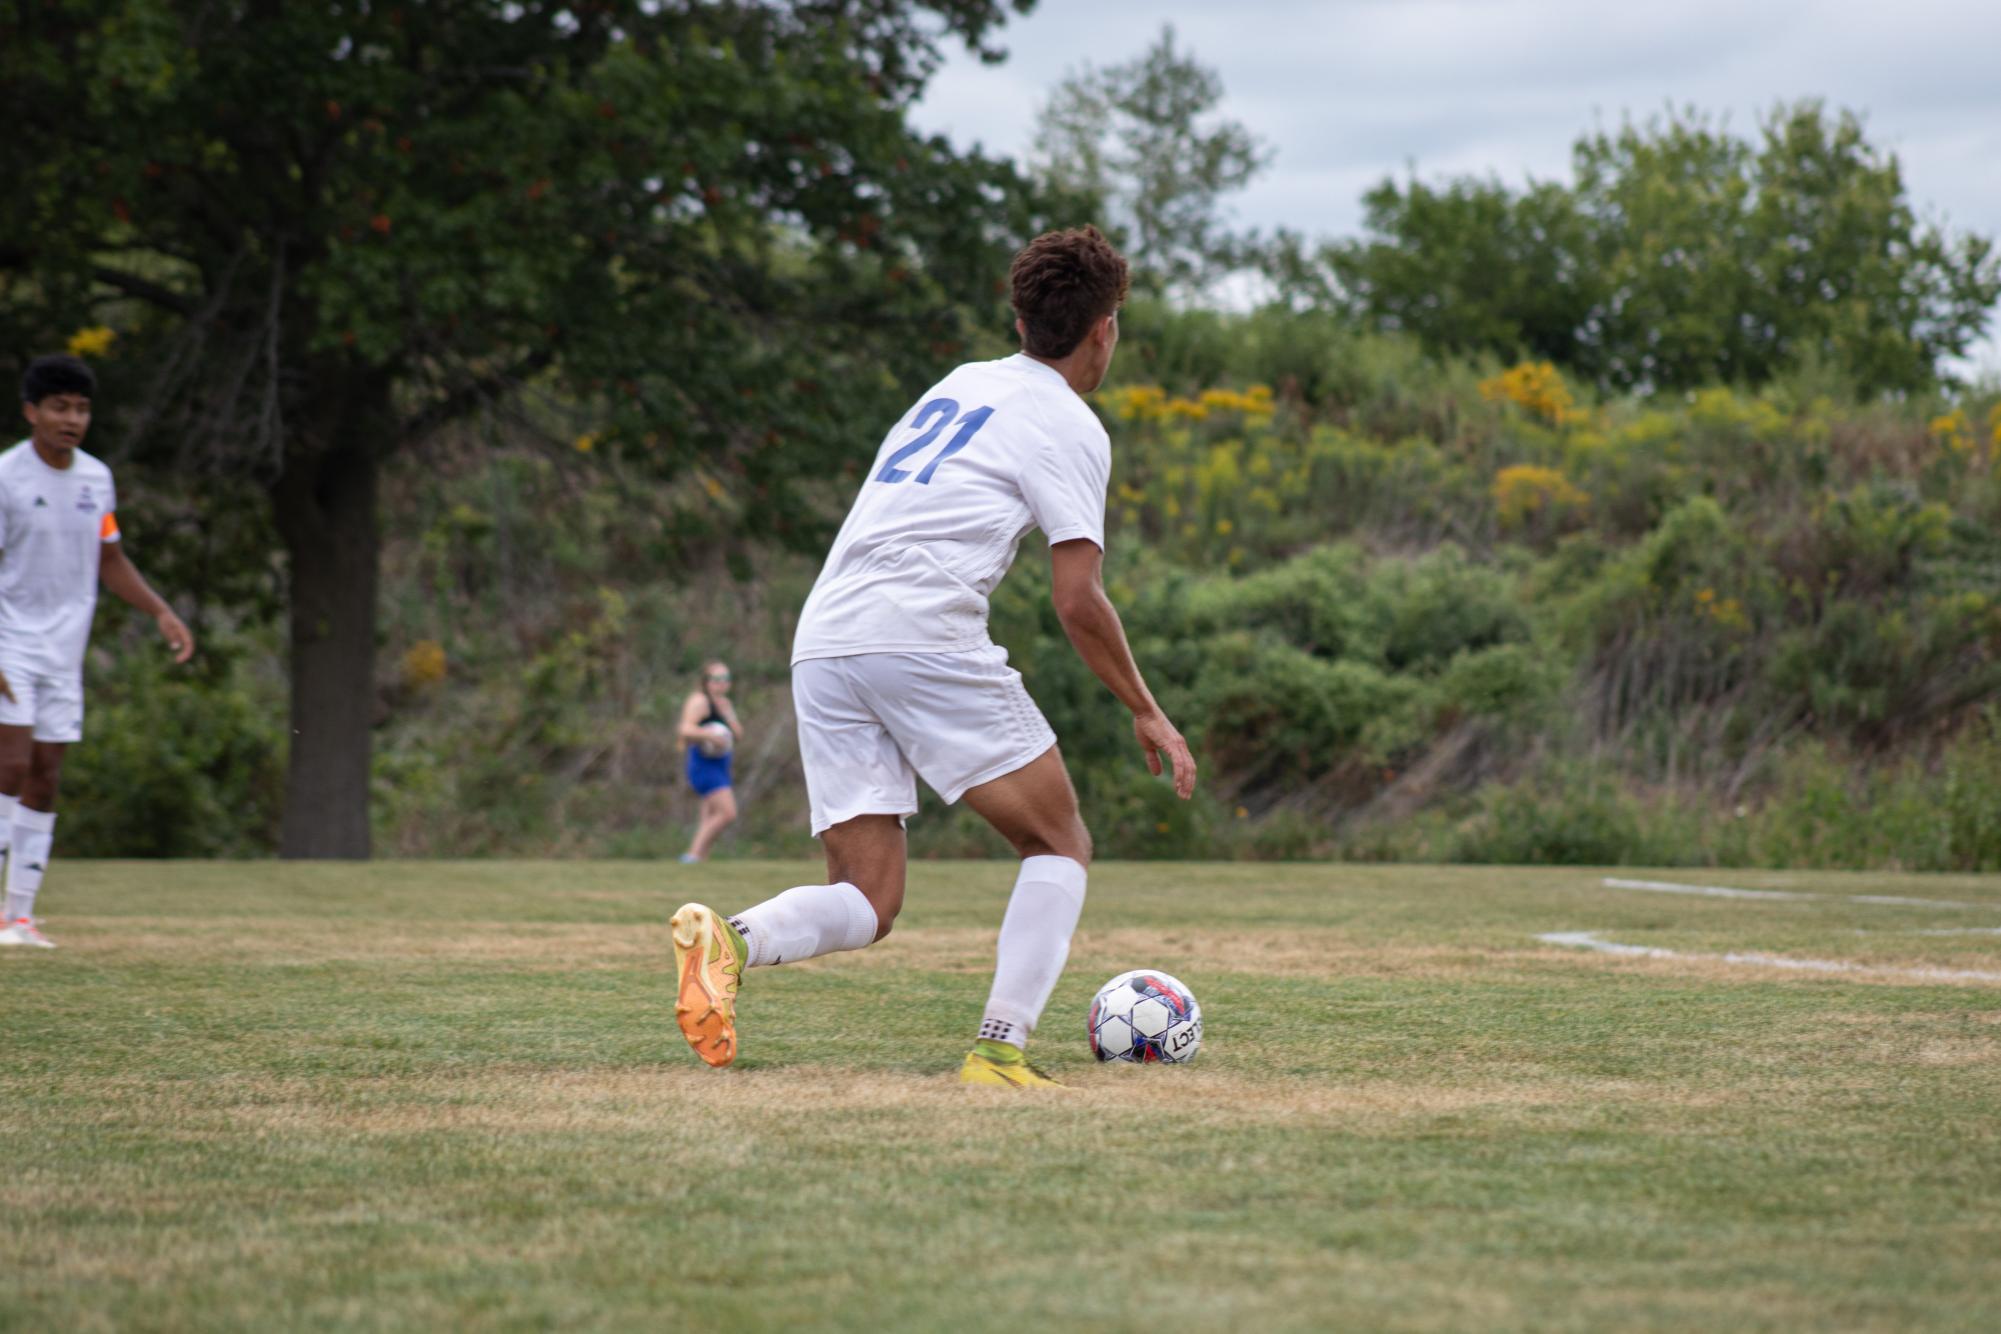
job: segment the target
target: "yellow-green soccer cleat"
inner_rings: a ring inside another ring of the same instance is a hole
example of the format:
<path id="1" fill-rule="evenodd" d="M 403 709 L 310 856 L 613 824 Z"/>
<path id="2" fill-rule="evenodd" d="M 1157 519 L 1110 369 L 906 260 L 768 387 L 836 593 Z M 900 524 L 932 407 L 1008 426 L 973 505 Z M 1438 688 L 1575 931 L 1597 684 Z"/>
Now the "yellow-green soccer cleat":
<path id="1" fill-rule="evenodd" d="M 1006 1048 L 1014 1054 L 1011 1059 L 997 1057 L 988 1051 L 997 1044 L 982 1042 L 969 1052 L 960 1070 L 960 1083 L 970 1085 L 1022 1088 L 1067 1088 L 1061 1082 L 1049 1076 L 1027 1061 L 1016 1048 Z"/>
<path id="2" fill-rule="evenodd" d="M 676 1018 L 682 1033 L 699 1058 L 714 1068 L 731 1064 L 737 1052 L 734 1006 L 747 956 L 747 946 L 733 927 L 705 905 L 689 902 L 670 918 L 677 973 Z"/>

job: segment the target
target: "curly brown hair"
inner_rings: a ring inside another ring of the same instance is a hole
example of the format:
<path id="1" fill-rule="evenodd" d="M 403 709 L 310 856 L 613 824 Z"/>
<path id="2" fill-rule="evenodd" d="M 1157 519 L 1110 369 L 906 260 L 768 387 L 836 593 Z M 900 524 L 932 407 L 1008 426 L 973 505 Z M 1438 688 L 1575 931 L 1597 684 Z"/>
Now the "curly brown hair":
<path id="1" fill-rule="evenodd" d="M 1093 225 L 1049 232 L 1035 238 L 1013 260 L 1010 272 L 1012 309 L 1023 324 L 1023 349 L 1036 357 L 1057 359 L 1068 356 L 1082 341 L 1094 323 L 1122 307 L 1129 289 L 1128 263 Z"/>

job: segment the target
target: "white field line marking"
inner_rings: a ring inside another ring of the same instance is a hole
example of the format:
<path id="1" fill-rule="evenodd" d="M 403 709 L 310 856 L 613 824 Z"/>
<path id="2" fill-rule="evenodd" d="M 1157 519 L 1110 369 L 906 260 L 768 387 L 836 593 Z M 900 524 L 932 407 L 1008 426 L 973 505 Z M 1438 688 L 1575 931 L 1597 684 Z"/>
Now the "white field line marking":
<path id="1" fill-rule="evenodd" d="M 1924 980 L 2001 982 L 2001 973 L 1924 967 L 1916 968 L 1870 965 L 1846 961 L 1791 958 L 1757 953 L 1697 954 L 1603 940 L 1596 931 L 1542 933 L 1536 938 L 1542 942 L 1587 949 L 1617 956 L 1683 960 L 1769 967 L 1798 971 L 1907 977 Z"/>
<path id="2" fill-rule="evenodd" d="M 1922 929 L 1910 930 L 1907 934 L 1931 936 L 2001 935 L 2001 927 L 1991 927 L 1987 928 L 1966 928 Z"/>
<path id="3" fill-rule="evenodd" d="M 1609 888 L 1626 889 L 1709 897 L 1770 900 L 1812 900 L 1821 896 L 1807 893 L 1767 890 L 1756 890 L 1622 879 L 1606 877 L 1602 883 Z"/>
<path id="4" fill-rule="evenodd" d="M 1848 896 L 1773 890 L 1756 890 L 1625 879 L 1606 877 L 1602 882 L 1606 888 L 1736 899 L 1810 901 L 1962 909 L 2001 907 L 1997 904 L 1882 895 L 1860 895 Z"/>

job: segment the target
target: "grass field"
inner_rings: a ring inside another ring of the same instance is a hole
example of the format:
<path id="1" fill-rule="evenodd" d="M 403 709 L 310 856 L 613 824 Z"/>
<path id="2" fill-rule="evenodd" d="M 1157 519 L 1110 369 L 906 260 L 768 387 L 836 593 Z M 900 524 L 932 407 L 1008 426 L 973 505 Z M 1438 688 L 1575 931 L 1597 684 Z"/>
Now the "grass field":
<path id="1" fill-rule="evenodd" d="M 1820 896 L 1753 900 L 1616 889 L 1586 871 L 1242 865 L 1104 865 L 1036 1050 L 1075 1089 L 1061 1098 L 959 1088 L 951 1078 L 978 1016 L 1012 867 L 997 863 L 920 863 L 897 933 L 871 951 L 751 974 L 738 1067 L 699 1068 L 672 1029 L 665 916 L 686 896 L 733 908 L 818 874 L 801 864 L 58 864 L 44 902 L 60 951 L 0 953 L 0 1329 L 765 1329 L 1468 1329 L 1729 1328 L 1994 1329 L 2001 1313 L 2001 880 L 1969 878 L 1704 873 L 1670 878 Z M 1081 1038 L 1088 996 L 1111 973 L 1142 964 L 1177 973 L 1205 1004 L 1205 1049 L 1188 1069 L 1093 1066 Z M 1577 930 L 1675 957 L 1618 957 L 1537 939 Z M 1778 969 L 1745 953 L 1867 965 L 1838 973 Z M 1945 899 L 1962 906 L 1854 901 L 1858 894 Z"/>

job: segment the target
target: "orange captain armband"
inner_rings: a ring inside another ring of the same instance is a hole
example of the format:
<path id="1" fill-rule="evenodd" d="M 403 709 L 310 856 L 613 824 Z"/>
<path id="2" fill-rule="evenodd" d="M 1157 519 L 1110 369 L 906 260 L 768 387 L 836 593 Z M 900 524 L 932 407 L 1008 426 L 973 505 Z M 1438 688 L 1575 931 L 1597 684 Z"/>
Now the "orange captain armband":
<path id="1" fill-rule="evenodd" d="M 100 526 L 100 542 L 111 542 L 119 540 L 120 533 L 114 512 L 107 511 L 102 516 Z"/>

